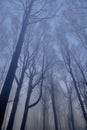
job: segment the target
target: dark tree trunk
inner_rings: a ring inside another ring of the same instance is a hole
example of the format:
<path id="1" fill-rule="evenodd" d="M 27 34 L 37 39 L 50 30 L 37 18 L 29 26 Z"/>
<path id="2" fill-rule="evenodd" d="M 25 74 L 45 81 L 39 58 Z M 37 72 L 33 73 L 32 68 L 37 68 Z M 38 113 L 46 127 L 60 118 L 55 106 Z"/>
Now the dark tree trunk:
<path id="1" fill-rule="evenodd" d="M 25 127 L 27 119 L 28 112 L 29 108 L 28 108 L 31 95 L 32 91 L 32 77 L 29 82 L 29 83 L 28 89 L 27 96 L 25 104 L 24 112 L 22 121 L 20 130 L 25 130 Z"/>
<path id="2" fill-rule="evenodd" d="M 75 129 L 74 116 L 73 111 L 72 98 L 72 96 L 70 92 L 69 95 L 69 102 L 68 103 L 69 115 L 68 119 L 69 127 L 70 130 L 75 130 Z"/>
<path id="3" fill-rule="evenodd" d="M 22 71 L 20 81 L 18 86 L 16 92 L 13 104 L 10 116 L 7 127 L 7 130 L 12 130 L 14 121 L 17 108 L 17 107 L 19 100 L 20 93 L 23 82 L 25 70 L 23 67 Z"/>
<path id="4" fill-rule="evenodd" d="M 56 109 L 54 101 L 52 101 L 52 104 L 54 116 L 54 120 L 55 126 L 55 130 L 58 130 L 58 123 L 57 118 Z"/>
<path id="5" fill-rule="evenodd" d="M 11 89 L 15 74 L 17 66 L 18 61 L 21 51 L 21 50 L 23 43 L 25 35 L 27 28 L 28 23 L 30 14 L 31 12 L 32 5 L 34 0 L 31 0 L 30 4 L 27 11 L 26 12 L 25 16 L 23 20 L 23 23 L 21 31 L 19 36 L 19 40 L 18 40 L 16 48 L 12 58 L 10 66 L 5 80 L 2 90 L 0 97 L 0 129 L 1 129 L 4 118 L 6 108 L 8 101 L 8 100 L 10 93 Z"/>
<path id="6" fill-rule="evenodd" d="M 3 86 L 3 87 L 0 97 L 0 129 L 1 129 L 3 121 L 6 108 L 8 101 L 8 100 L 10 93 L 11 89 L 15 74 L 16 70 L 19 57 L 21 51 L 22 43 L 23 45 L 23 40 L 25 32 L 25 30 L 26 29 L 22 28 L 18 43 L 16 49 L 12 58 L 12 60 L 9 68 L 5 82 Z"/>
<path id="7" fill-rule="evenodd" d="M 26 107 L 24 113 L 22 122 L 21 129 L 19 130 L 25 130 L 25 126 L 26 124 L 28 111 L 28 107 Z"/>
<path id="8" fill-rule="evenodd" d="M 46 128 L 44 129 L 49 130 L 50 129 L 49 120 L 49 115 L 48 108 L 49 110 L 48 106 L 45 113 L 46 113 Z"/>
<path id="9" fill-rule="evenodd" d="M 41 129 L 45 130 L 46 126 L 45 121 L 46 117 L 46 113 L 45 104 L 44 102 L 43 109 L 43 128 Z"/>
<path id="10" fill-rule="evenodd" d="M 54 117 L 55 129 L 56 130 L 58 130 L 58 123 L 56 110 L 55 102 L 55 98 L 53 85 L 51 86 L 52 92 L 51 93 L 52 105 Z"/>
<path id="11" fill-rule="evenodd" d="M 70 105 L 71 117 L 72 129 L 73 130 L 75 130 L 74 117 L 73 112 L 73 108 L 71 98 L 70 99 Z"/>
<path id="12" fill-rule="evenodd" d="M 77 84 L 72 71 L 72 68 L 70 68 L 70 72 L 74 85 L 78 98 L 78 99 L 80 103 L 83 114 L 86 124 L 87 122 L 87 114 L 85 110 L 85 108 L 83 102 L 81 98 L 81 96 L 78 89 Z"/>

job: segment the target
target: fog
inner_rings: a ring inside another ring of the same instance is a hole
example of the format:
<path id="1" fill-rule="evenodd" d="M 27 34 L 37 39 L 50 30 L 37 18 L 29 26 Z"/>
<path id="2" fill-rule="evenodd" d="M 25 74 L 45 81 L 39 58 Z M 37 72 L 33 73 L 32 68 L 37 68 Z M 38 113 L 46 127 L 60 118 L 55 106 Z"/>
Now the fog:
<path id="1" fill-rule="evenodd" d="M 87 55 L 87 6 L 87 2 L 84 0 L 46 0 L 4 0 L 0 2 L 0 65 L 0 130 L 64 130 L 87 130 Z"/>

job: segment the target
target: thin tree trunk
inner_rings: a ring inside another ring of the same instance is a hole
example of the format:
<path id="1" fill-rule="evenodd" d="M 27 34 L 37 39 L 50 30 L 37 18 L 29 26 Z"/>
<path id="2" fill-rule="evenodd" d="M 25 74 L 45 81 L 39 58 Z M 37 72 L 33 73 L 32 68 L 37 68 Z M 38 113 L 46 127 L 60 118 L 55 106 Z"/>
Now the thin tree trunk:
<path id="1" fill-rule="evenodd" d="M 11 89 L 15 74 L 17 66 L 18 60 L 20 54 L 23 41 L 23 33 L 22 35 L 23 31 L 25 34 L 25 29 L 22 28 L 22 29 L 18 43 L 18 44 L 15 51 L 13 56 L 12 59 L 9 69 L 7 75 L 6 79 L 4 83 L 2 91 L 0 97 L 0 129 L 1 129 L 3 121 L 6 108 L 8 101 L 8 100 L 10 93 Z"/>
<path id="2" fill-rule="evenodd" d="M 75 125 L 74 121 L 73 108 L 71 98 L 70 99 L 70 104 L 71 116 L 71 120 L 72 126 L 72 130 L 75 130 Z"/>
<path id="3" fill-rule="evenodd" d="M 28 24 L 29 18 L 31 11 L 32 5 L 34 0 L 31 0 L 28 10 L 27 12 L 26 10 L 26 15 L 23 20 L 23 23 L 21 31 L 19 36 L 19 40 L 18 40 L 16 48 L 12 58 L 10 66 L 5 80 L 2 90 L 0 97 L 0 129 L 1 129 L 4 118 L 6 108 L 8 101 L 8 100 L 10 93 L 11 89 L 15 74 L 17 66 L 18 61 L 21 51 L 21 50 L 23 43 L 24 39 Z"/>
<path id="4" fill-rule="evenodd" d="M 48 110 L 49 108 L 47 106 L 46 113 L 46 130 L 49 130 L 50 129 L 49 124 L 49 111 Z"/>
<path id="5" fill-rule="evenodd" d="M 20 81 L 18 86 L 16 92 L 13 104 L 10 116 L 7 127 L 7 130 L 12 130 L 14 121 L 17 108 L 17 107 L 19 100 L 20 93 L 23 82 L 25 70 L 23 67 L 22 71 Z"/>
<path id="6" fill-rule="evenodd" d="M 46 126 L 45 127 L 46 123 L 45 125 L 46 114 L 45 105 L 44 107 L 45 103 L 44 102 L 43 109 L 43 130 L 45 130 Z"/>
<path id="7" fill-rule="evenodd" d="M 56 130 L 58 130 L 58 123 L 57 116 L 55 103 L 55 99 L 54 95 L 53 86 L 52 87 L 52 91 L 51 95 L 52 93 L 51 97 L 52 101 L 52 105 L 54 117 L 55 129 Z"/>
<path id="8" fill-rule="evenodd" d="M 54 120 L 55 126 L 55 130 L 58 130 L 58 124 L 56 111 L 55 105 L 53 100 L 52 103 L 52 104 L 54 116 Z"/>
<path id="9" fill-rule="evenodd" d="M 25 127 L 27 119 L 28 112 L 29 108 L 28 107 L 31 95 L 32 91 L 32 78 L 30 78 L 28 89 L 27 96 L 25 104 L 24 112 L 22 121 L 20 130 L 25 130 Z"/>
<path id="10" fill-rule="evenodd" d="M 80 103 L 83 114 L 84 118 L 87 124 L 87 113 L 86 113 L 84 105 L 79 92 L 76 81 L 73 74 L 72 69 L 73 68 L 70 68 L 70 72 L 74 85 L 78 98 Z"/>

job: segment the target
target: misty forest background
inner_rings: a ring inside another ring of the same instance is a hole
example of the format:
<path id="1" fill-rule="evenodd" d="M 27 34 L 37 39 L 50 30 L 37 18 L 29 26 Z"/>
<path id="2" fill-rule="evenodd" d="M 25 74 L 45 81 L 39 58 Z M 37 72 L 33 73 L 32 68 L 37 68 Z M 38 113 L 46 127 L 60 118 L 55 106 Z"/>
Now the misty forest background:
<path id="1" fill-rule="evenodd" d="M 85 0 L 0 0 L 0 130 L 87 130 L 87 1 Z"/>

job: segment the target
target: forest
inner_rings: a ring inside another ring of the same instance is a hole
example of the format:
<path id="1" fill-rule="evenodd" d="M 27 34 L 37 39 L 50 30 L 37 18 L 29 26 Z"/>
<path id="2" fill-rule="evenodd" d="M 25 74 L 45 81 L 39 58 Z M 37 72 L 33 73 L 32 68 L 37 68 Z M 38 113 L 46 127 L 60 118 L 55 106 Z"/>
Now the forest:
<path id="1" fill-rule="evenodd" d="M 0 0 L 0 130 L 87 130 L 87 1 L 85 0 Z"/>

